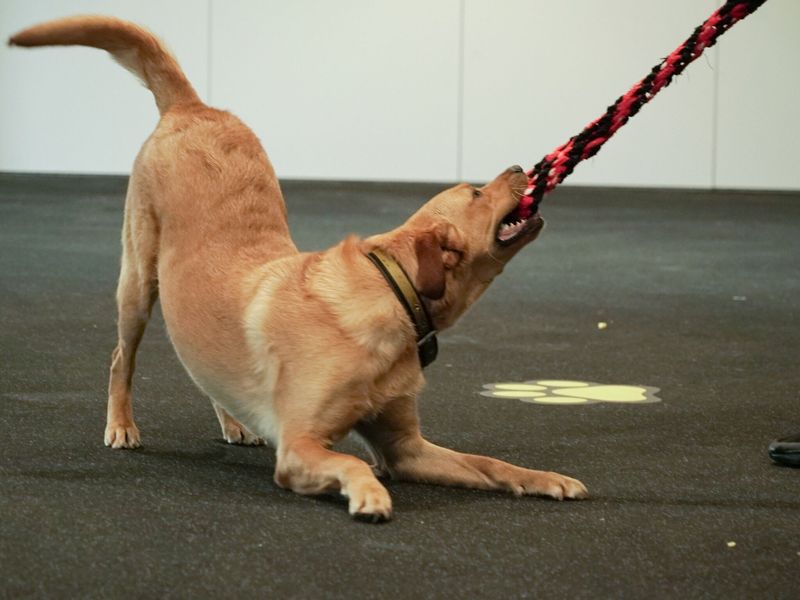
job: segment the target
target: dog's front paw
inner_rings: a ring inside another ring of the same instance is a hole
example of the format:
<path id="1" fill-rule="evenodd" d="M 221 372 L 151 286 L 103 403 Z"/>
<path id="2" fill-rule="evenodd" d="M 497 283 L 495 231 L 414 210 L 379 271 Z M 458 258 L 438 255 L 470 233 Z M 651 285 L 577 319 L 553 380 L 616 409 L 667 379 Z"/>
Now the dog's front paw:
<path id="1" fill-rule="evenodd" d="M 265 445 L 265 441 L 251 432 L 245 427 L 232 419 L 226 423 L 223 431 L 223 435 L 226 442 L 230 444 L 240 445 L 255 446 Z"/>
<path id="2" fill-rule="evenodd" d="M 543 496 L 549 496 L 558 500 L 582 500 L 589 496 L 589 490 L 587 490 L 585 485 L 576 479 L 557 473 L 544 473 L 543 481 L 536 487 L 541 488 L 533 493 Z"/>
<path id="3" fill-rule="evenodd" d="M 141 443 L 139 430 L 135 424 L 131 422 L 129 423 L 109 423 L 105 429 L 104 440 L 105 445 L 115 449 L 134 449 L 140 447 Z"/>
<path id="4" fill-rule="evenodd" d="M 355 519 L 372 523 L 376 523 L 390 520 L 392 516 L 392 505 L 391 498 L 387 490 L 378 481 L 373 481 L 350 487 L 347 494 L 349 498 L 349 512 Z"/>
<path id="5" fill-rule="evenodd" d="M 576 479 L 552 472 L 532 472 L 536 475 L 525 479 L 525 481 L 518 482 L 513 491 L 519 495 L 530 495 L 547 496 L 558 500 L 569 499 L 583 499 L 588 497 L 588 491 L 582 482 Z"/>

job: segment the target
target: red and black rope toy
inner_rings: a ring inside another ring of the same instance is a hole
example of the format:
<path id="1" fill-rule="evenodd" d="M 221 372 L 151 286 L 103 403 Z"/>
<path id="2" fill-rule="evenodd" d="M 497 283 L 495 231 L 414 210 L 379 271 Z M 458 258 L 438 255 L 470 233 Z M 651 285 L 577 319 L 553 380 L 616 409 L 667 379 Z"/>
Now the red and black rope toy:
<path id="1" fill-rule="evenodd" d="M 546 156 L 527 173 L 529 183 L 519 204 L 519 216 L 524 219 L 536 212 L 545 194 L 551 191 L 568 176 L 579 162 L 596 154 L 607 140 L 662 89 L 669 85 L 675 76 L 679 74 L 707 48 L 714 45 L 719 37 L 732 26 L 759 8 L 767 0 L 729 0 L 696 29 L 691 36 L 680 46 L 651 70 L 649 74 L 611 105 L 603 115 L 591 123 L 580 133 Z"/>

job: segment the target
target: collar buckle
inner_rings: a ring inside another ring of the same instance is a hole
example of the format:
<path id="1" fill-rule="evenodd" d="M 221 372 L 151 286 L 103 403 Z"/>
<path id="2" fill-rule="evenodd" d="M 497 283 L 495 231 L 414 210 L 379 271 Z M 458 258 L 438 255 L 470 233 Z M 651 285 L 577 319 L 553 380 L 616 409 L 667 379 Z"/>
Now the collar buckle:
<path id="1" fill-rule="evenodd" d="M 417 341 L 418 354 L 422 368 L 424 368 L 433 362 L 436 358 L 438 354 L 438 342 L 436 336 L 437 332 L 435 329 L 430 331 L 424 336 Z"/>

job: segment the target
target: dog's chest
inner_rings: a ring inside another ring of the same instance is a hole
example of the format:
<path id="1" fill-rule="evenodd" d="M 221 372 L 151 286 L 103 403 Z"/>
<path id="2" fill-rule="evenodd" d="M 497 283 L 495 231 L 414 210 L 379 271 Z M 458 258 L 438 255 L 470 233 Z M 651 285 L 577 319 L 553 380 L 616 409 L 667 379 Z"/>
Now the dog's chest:
<path id="1" fill-rule="evenodd" d="M 370 399 L 375 411 L 380 412 L 389 401 L 401 397 L 414 396 L 422 389 L 425 381 L 415 353 L 409 353 L 394 364 L 387 373 L 377 378 L 370 387 Z"/>

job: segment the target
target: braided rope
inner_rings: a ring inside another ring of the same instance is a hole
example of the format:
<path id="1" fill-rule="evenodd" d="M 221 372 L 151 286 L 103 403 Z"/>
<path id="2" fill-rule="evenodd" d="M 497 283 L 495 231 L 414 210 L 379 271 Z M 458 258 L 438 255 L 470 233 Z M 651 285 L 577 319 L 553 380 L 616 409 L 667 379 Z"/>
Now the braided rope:
<path id="1" fill-rule="evenodd" d="M 536 211 L 545 194 L 551 191 L 571 173 L 579 162 L 596 154 L 607 140 L 662 89 L 668 86 L 675 76 L 679 74 L 707 48 L 715 44 L 718 37 L 735 24 L 759 8 L 767 0 L 729 0 L 700 25 L 685 42 L 653 68 L 650 73 L 611 105 L 603 115 L 585 127 L 583 131 L 546 156 L 527 172 L 529 183 L 519 204 L 520 217 L 526 218 Z"/>

